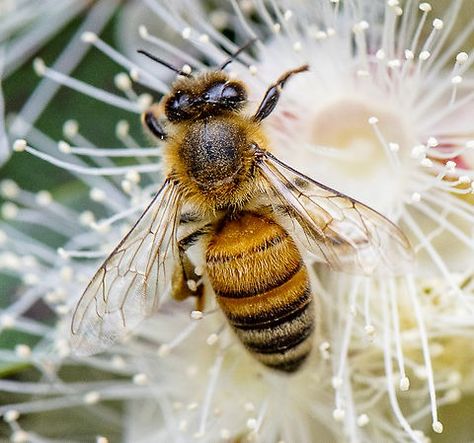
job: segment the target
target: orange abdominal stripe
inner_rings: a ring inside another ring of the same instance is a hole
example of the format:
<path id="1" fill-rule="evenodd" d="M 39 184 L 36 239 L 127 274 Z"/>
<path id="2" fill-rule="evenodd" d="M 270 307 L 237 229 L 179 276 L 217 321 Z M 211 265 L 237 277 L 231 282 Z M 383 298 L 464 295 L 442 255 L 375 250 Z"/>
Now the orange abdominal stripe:
<path id="1" fill-rule="evenodd" d="M 233 324 L 243 327 L 247 325 L 253 327 L 266 325 L 271 323 L 277 324 L 276 320 L 285 321 L 289 315 L 304 309 L 312 298 L 307 275 L 306 269 L 303 267 L 292 277 L 279 286 L 268 291 L 258 294 L 245 297 L 234 298 L 218 295 L 218 300 L 221 307 Z"/>
<path id="2" fill-rule="evenodd" d="M 260 361 L 267 366 L 287 372 L 294 371 L 303 363 L 310 351 L 312 334 L 314 327 L 314 314 L 311 289 L 306 267 L 293 240 L 283 228 L 272 220 L 263 215 L 244 211 L 239 217 L 225 221 L 216 231 L 208 246 L 206 257 L 209 278 L 216 293 L 218 302 L 238 337 L 247 349 Z"/>

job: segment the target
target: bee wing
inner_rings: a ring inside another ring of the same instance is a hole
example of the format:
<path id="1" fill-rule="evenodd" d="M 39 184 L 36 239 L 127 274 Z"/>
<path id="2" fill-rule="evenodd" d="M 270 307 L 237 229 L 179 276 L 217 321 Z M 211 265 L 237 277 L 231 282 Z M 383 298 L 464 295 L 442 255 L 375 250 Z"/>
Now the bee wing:
<path id="1" fill-rule="evenodd" d="M 391 275 L 399 275 L 409 271 L 413 260 L 413 253 L 409 242 L 401 230 L 389 220 L 374 210 L 355 200 L 307 177 L 282 162 L 269 153 L 265 153 L 259 165 L 265 179 L 283 206 L 283 212 L 292 220 L 295 236 L 308 251 L 337 271 L 370 275 L 374 272 Z"/>
<path id="2" fill-rule="evenodd" d="M 176 234 L 180 204 L 178 189 L 170 180 L 166 180 L 163 186 L 135 224 L 100 267 L 90 282 L 75 308 L 71 325 L 71 345 L 77 355 L 88 355 L 102 351 L 156 310 L 160 299 L 171 279 L 171 271 L 169 267 L 177 249 Z"/>

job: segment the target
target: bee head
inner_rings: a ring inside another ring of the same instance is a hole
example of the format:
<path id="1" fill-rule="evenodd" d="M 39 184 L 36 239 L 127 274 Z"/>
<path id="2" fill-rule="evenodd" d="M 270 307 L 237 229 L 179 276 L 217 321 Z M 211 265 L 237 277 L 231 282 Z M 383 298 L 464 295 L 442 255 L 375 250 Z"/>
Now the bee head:
<path id="1" fill-rule="evenodd" d="M 165 100 L 165 112 L 168 120 L 174 122 L 219 115 L 228 112 L 235 112 L 240 110 L 245 104 L 247 100 L 247 93 L 242 83 L 230 79 L 226 73 L 221 71 L 212 71 L 198 75 L 197 77 L 187 77 L 178 79 L 173 86 L 172 90 Z"/>
<path id="2" fill-rule="evenodd" d="M 242 52 L 255 42 L 257 38 L 253 38 L 234 52 L 224 63 L 215 70 L 194 76 L 189 72 L 177 68 L 165 61 L 141 49 L 138 52 L 173 71 L 179 75 L 178 79 L 173 85 L 170 94 L 164 97 L 164 107 L 166 116 L 170 122 L 175 122 L 220 115 L 224 113 L 237 112 L 247 103 L 247 93 L 243 84 L 230 78 L 228 74 L 224 72 L 224 68 L 235 59 Z"/>

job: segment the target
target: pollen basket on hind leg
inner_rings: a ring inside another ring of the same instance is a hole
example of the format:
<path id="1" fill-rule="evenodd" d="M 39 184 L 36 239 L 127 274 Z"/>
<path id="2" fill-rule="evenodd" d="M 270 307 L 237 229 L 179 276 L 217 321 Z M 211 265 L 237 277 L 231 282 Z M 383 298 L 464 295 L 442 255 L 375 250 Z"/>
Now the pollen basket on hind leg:
<path id="1" fill-rule="evenodd" d="M 281 226 L 261 214 L 242 212 L 239 216 L 224 221 L 210 240 L 206 253 L 206 258 L 208 274 L 219 304 L 241 342 L 264 365 L 287 372 L 296 371 L 306 358 L 311 348 L 312 333 L 314 329 L 314 310 L 308 274 L 299 252 L 291 237 Z"/>

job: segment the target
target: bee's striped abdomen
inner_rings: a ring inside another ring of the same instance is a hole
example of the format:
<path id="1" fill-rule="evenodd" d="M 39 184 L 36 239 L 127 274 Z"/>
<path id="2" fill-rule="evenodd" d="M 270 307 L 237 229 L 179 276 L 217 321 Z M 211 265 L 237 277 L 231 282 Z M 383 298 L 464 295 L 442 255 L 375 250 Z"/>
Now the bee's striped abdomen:
<path id="1" fill-rule="evenodd" d="M 287 372 L 292 372 L 299 368 L 310 352 L 314 322 L 314 310 L 311 290 L 306 268 L 295 244 L 287 232 L 279 225 L 263 215 L 244 211 L 239 217 L 225 221 L 216 231 L 209 244 L 206 255 L 208 274 L 220 305 L 237 335 L 247 349 L 260 361 L 267 366 Z"/>

